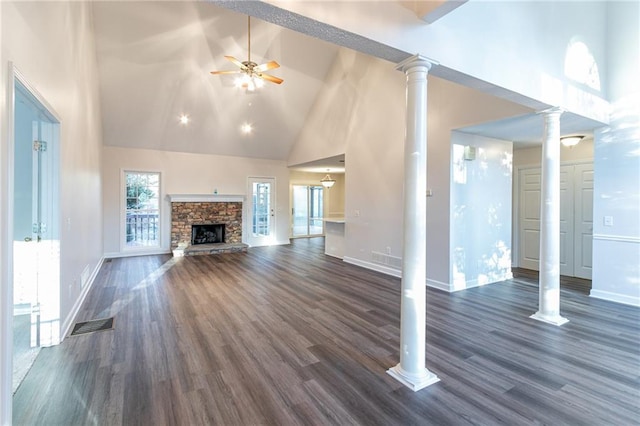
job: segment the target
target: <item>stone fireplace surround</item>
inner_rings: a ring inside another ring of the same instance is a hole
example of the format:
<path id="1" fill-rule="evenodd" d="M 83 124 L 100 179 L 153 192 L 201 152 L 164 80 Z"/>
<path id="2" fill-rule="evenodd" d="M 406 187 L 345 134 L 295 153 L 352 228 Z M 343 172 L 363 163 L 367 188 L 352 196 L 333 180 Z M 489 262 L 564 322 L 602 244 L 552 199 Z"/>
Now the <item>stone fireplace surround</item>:
<path id="1" fill-rule="evenodd" d="M 211 254 L 229 252 L 247 251 L 247 245 L 242 243 L 242 219 L 244 195 L 192 194 L 173 194 L 168 196 L 171 202 L 171 246 L 174 256 L 180 256 L 200 254 Z M 204 244 L 191 246 L 191 232 L 193 224 L 225 224 L 225 242 L 217 244 Z"/>

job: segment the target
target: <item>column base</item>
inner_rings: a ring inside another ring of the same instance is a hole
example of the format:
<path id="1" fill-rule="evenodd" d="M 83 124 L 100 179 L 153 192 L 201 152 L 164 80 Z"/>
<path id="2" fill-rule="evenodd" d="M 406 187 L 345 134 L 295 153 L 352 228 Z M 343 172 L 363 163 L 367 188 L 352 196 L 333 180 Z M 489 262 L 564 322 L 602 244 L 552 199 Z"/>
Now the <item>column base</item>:
<path id="1" fill-rule="evenodd" d="M 559 326 L 569 322 L 569 320 L 559 315 L 553 316 L 548 316 L 544 315 L 539 311 L 529 317 L 537 320 L 558 326 Z"/>
<path id="2" fill-rule="evenodd" d="M 387 374 L 388 374 L 415 392 L 440 381 L 438 377 L 427 369 L 425 368 L 420 376 L 409 375 L 398 365 L 387 370 Z"/>

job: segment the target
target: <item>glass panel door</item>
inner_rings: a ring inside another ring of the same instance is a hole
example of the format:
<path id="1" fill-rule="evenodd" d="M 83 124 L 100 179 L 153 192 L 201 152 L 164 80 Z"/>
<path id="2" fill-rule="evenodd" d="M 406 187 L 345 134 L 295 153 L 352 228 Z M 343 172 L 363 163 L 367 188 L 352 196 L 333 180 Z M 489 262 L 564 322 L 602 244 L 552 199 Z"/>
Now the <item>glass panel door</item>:
<path id="1" fill-rule="evenodd" d="M 322 235 L 324 232 L 323 224 L 324 225 L 323 217 L 324 205 L 323 200 L 324 188 L 321 186 L 309 186 L 309 236 L 318 235 Z"/>
<path id="2" fill-rule="evenodd" d="M 275 178 L 249 178 L 249 193 L 251 194 L 249 202 L 249 217 L 250 215 L 249 229 L 247 241 L 252 246 L 269 245 L 275 243 L 275 202 L 274 198 L 275 190 Z"/>
<path id="3" fill-rule="evenodd" d="M 309 221 L 308 198 L 308 187 L 305 185 L 293 185 L 293 217 L 292 236 L 295 237 L 308 236 L 309 232 Z"/>
<path id="4" fill-rule="evenodd" d="M 15 94 L 13 202 L 12 218 L 13 222 L 13 337 L 14 391 L 32 364 L 40 347 L 59 343 L 60 324 L 59 319 L 59 252 L 57 184 L 57 144 L 59 136 L 59 124 L 21 82 L 16 81 Z"/>
<path id="5" fill-rule="evenodd" d="M 292 237 L 302 237 L 322 235 L 324 231 L 323 213 L 324 209 L 323 198 L 324 191 L 322 186 L 296 185 L 292 185 L 292 202 L 293 206 L 292 215 Z"/>

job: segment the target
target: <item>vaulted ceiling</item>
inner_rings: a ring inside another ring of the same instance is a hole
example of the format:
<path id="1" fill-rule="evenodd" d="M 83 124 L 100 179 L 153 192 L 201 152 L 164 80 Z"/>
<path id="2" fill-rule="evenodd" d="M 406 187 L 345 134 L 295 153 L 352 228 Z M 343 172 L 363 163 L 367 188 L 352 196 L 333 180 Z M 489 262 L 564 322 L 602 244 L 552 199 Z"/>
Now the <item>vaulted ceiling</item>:
<path id="1" fill-rule="evenodd" d="M 242 61 L 247 59 L 247 15 L 206 2 L 194 1 L 93 2 L 94 24 L 100 89 L 104 144 L 124 147 L 285 160 L 299 135 L 309 112 L 340 47 L 336 45 L 255 18 L 251 19 L 251 59 L 258 63 L 275 60 L 282 66 L 269 72 L 285 80 L 282 85 L 268 84 L 257 92 L 249 93 L 235 87 L 233 75 L 213 76 L 209 71 L 237 69 L 223 57 L 230 54 Z M 542 129 L 539 118 L 532 114 L 460 129 L 472 133 L 514 141 L 517 147 L 540 143 Z M 587 127 L 583 122 L 570 114 L 563 114 L 564 133 Z M 241 129 L 243 124 L 252 124 L 252 134 L 244 134 Z M 190 122 L 185 125 L 179 121 L 182 115 L 188 116 Z M 330 165 L 322 163 L 307 165 L 324 168 Z"/>
<path id="2" fill-rule="evenodd" d="M 338 46 L 252 18 L 251 23 L 251 59 L 258 63 L 276 59 L 282 66 L 269 72 L 285 80 L 282 85 L 268 84 L 258 92 L 248 93 L 234 86 L 234 76 L 213 76 L 210 71 L 236 68 L 223 57 L 230 54 L 242 61 L 247 58 L 247 16 L 204 2 L 94 2 L 93 7 L 105 145 L 285 160 L 299 132 L 338 50 Z M 254 131 L 249 135 L 242 133 L 241 126 L 245 123 L 252 124 Z M 181 114 L 190 117 L 187 126 L 180 123 Z"/>

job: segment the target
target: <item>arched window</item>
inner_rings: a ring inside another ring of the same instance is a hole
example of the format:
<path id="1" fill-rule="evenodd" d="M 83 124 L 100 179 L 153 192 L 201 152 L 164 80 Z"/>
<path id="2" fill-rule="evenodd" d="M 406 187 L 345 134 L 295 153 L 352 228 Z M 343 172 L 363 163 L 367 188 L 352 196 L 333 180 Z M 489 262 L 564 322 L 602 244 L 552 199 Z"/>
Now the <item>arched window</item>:
<path id="1" fill-rule="evenodd" d="M 579 83 L 584 84 L 600 92 L 601 86 L 597 63 L 586 44 L 581 41 L 572 40 L 569 45 L 565 57 L 564 72 L 566 77 Z"/>

